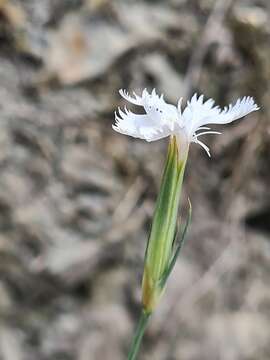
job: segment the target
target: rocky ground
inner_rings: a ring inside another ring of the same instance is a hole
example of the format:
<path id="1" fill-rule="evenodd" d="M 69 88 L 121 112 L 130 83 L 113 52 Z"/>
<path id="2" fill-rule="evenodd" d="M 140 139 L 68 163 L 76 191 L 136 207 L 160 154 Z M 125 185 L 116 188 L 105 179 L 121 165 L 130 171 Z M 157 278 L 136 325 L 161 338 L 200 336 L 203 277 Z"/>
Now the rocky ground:
<path id="1" fill-rule="evenodd" d="M 253 95 L 262 110 L 225 128 L 222 136 L 208 139 L 213 153 L 211 160 L 195 144 L 191 149 L 184 187 L 184 201 L 190 196 L 193 206 L 193 220 L 186 244 L 163 299 L 147 331 L 140 359 L 163 360 L 266 360 L 270 358 L 270 255 L 269 148 L 270 10 L 268 0 L 189 0 L 147 1 L 71 0 L 67 1 L 43 0 L 1 1 L 0 6 L 0 352 L 0 360 L 119 360 L 125 358 L 140 306 L 140 286 L 144 250 L 166 151 L 166 141 L 149 144 L 117 134 L 111 128 L 116 107 L 123 104 L 118 94 L 118 88 L 139 90 L 147 86 L 165 93 L 168 101 L 176 102 L 180 96 L 188 97 L 194 91 L 202 92 L 224 105 L 243 95 Z"/>

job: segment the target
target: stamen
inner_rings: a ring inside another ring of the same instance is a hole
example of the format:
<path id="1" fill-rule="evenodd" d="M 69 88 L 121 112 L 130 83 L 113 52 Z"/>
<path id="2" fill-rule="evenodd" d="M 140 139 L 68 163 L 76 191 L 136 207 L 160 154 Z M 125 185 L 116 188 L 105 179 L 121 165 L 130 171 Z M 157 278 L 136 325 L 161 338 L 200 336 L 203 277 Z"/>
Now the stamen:
<path id="1" fill-rule="evenodd" d="M 195 131 L 202 130 L 209 130 L 212 128 L 206 127 L 200 127 Z"/>
<path id="2" fill-rule="evenodd" d="M 211 157 L 210 150 L 207 145 L 204 144 L 204 143 L 197 139 L 194 140 L 196 141 L 192 141 L 199 144 L 206 152 L 209 157 Z"/>
<path id="3" fill-rule="evenodd" d="M 194 135 L 196 138 L 202 135 L 209 134 L 221 134 L 221 132 L 213 131 L 204 131 L 206 132 L 202 132 L 198 134 L 194 134 Z"/>
<path id="4" fill-rule="evenodd" d="M 183 98 L 180 98 L 178 101 L 177 107 L 180 114 L 181 117 L 182 111 L 181 109 Z"/>

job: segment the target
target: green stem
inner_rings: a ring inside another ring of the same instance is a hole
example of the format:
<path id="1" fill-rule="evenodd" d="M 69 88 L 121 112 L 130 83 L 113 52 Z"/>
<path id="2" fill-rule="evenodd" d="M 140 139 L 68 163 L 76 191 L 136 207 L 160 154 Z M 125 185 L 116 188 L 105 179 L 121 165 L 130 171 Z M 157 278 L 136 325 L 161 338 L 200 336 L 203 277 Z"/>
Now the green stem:
<path id="1" fill-rule="evenodd" d="M 151 314 L 149 313 L 147 313 L 143 310 L 142 310 L 138 324 L 134 335 L 130 349 L 128 356 L 128 360 L 135 360 L 137 357 L 138 352 L 140 347 L 141 341 L 143 337 L 149 318 Z"/>

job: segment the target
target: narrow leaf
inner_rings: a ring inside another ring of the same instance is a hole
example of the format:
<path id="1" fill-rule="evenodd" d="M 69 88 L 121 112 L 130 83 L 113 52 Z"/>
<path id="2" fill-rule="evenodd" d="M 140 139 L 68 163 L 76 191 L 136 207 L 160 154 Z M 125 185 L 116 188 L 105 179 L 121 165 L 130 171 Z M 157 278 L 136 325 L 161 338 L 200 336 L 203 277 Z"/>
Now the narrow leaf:
<path id="1" fill-rule="evenodd" d="M 189 225 L 190 225 L 192 213 L 192 208 L 190 200 L 188 198 L 189 207 L 188 216 L 182 233 L 181 234 L 180 238 L 176 246 L 176 248 L 168 267 L 163 276 L 160 283 L 161 287 L 164 287 L 174 267 L 180 252 L 183 246 Z"/>

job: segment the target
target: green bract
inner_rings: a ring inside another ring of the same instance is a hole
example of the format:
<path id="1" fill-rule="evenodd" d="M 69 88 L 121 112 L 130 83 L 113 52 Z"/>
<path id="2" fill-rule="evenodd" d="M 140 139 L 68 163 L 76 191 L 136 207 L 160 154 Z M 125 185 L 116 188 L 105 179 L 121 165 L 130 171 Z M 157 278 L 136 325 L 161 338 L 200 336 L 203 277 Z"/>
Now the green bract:
<path id="1" fill-rule="evenodd" d="M 145 255 L 145 262 L 143 280 L 143 294 L 142 298 L 144 309 L 147 313 L 151 313 L 155 307 L 163 291 L 168 273 L 170 268 L 171 263 L 174 257 L 174 241 L 177 230 L 177 223 L 179 203 L 188 150 L 186 148 L 186 154 L 181 154 L 181 159 L 179 155 L 176 137 L 172 136 L 170 140 L 166 164 L 156 206 L 150 234 Z"/>

